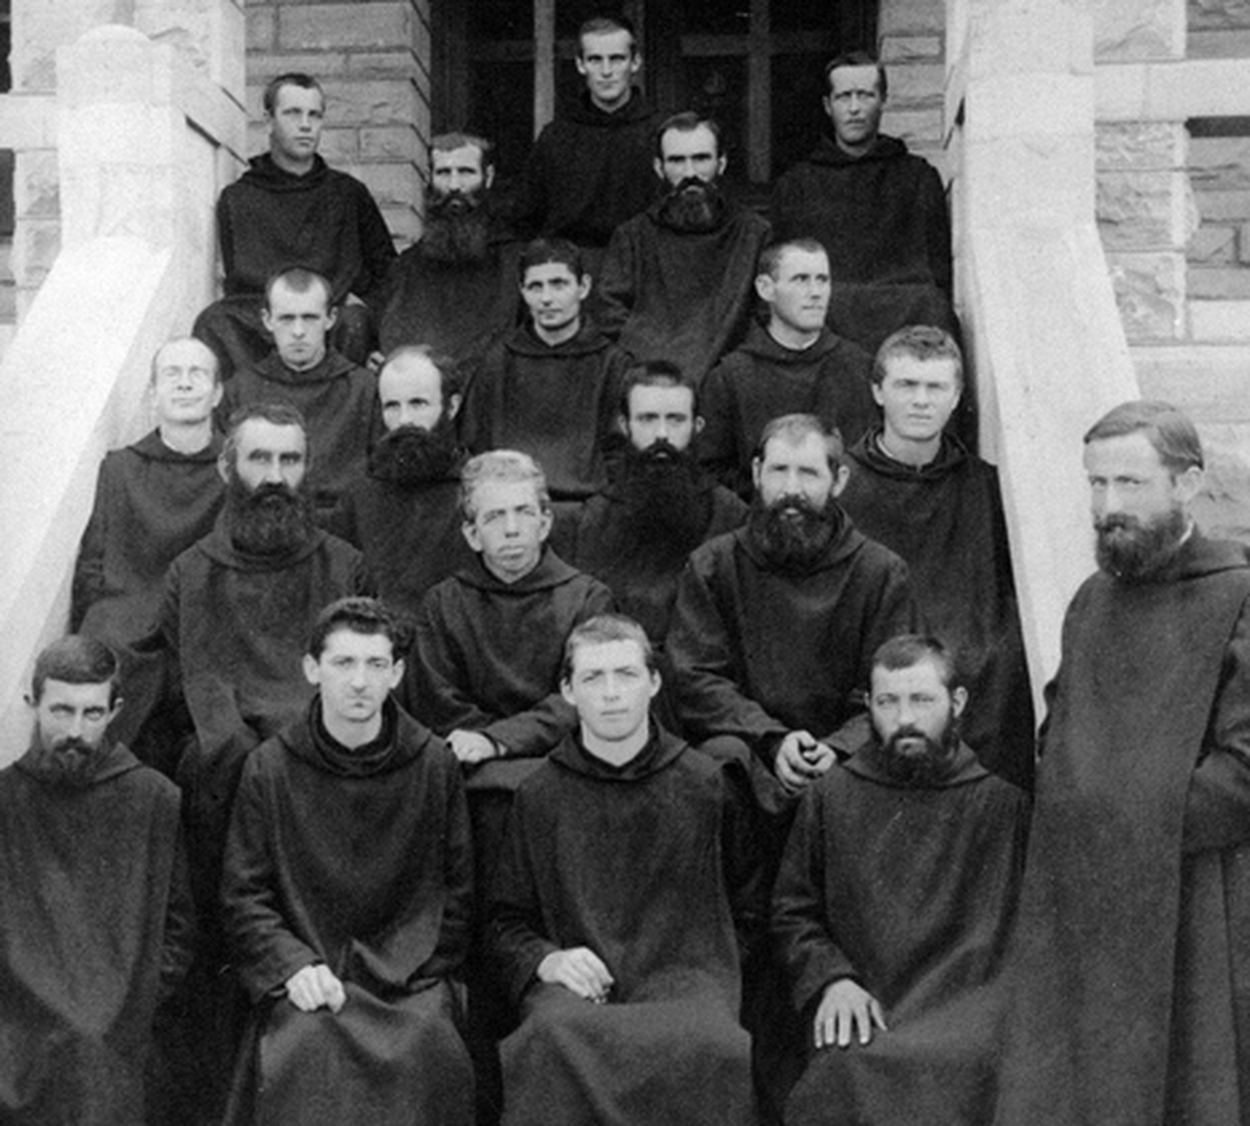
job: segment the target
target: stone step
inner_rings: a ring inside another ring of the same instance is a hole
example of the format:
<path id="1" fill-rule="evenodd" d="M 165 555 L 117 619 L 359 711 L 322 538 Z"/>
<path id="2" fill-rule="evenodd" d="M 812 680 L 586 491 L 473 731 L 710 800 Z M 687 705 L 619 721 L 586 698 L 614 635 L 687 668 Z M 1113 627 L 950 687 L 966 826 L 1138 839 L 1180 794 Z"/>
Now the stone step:
<path id="1" fill-rule="evenodd" d="M 1201 300 L 1191 299 L 1188 303 L 1190 334 L 1193 340 L 1203 343 L 1250 343 L 1250 300 Z"/>

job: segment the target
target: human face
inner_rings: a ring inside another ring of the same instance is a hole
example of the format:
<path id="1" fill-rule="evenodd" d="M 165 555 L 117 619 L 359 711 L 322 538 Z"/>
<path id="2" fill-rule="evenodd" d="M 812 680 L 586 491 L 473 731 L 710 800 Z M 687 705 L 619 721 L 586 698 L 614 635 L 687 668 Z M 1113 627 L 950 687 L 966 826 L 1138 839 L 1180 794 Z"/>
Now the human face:
<path id="1" fill-rule="evenodd" d="M 572 675 L 561 684 L 563 698 L 575 708 L 584 731 L 597 740 L 607 743 L 623 742 L 647 730 L 649 707 L 660 687 L 659 675 L 647 668 L 641 645 L 633 639 L 579 645 L 574 649 Z"/>
<path id="2" fill-rule="evenodd" d="M 829 74 L 830 91 L 823 100 L 824 107 L 833 124 L 837 143 L 842 149 L 855 156 L 869 148 L 877 137 L 884 100 L 880 95 L 878 68 L 869 65 L 839 67 Z"/>
<path id="3" fill-rule="evenodd" d="M 431 430 L 443 415 L 442 377 L 433 362 L 424 356 L 413 356 L 400 358 L 384 366 L 378 377 L 378 391 L 384 425 L 389 432 L 401 426 L 414 426 L 427 431 Z M 452 395 L 449 404 L 451 415 L 455 414 L 460 402 L 460 395 Z"/>
<path id="4" fill-rule="evenodd" d="M 792 249 L 783 253 L 776 267 L 776 276 L 761 274 L 757 279 L 757 289 L 761 297 L 770 307 L 770 316 L 773 322 L 798 333 L 818 333 L 824 324 L 830 299 L 830 270 L 827 253 Z"/>
<path id="5" fill-rule="evenodd" d="M 455 149 L 444 151 L 434 150 L 431 155 L 431 181 L 435 194 L 442 197 L 458 192 L 470 197 L 489 187 L 493 181 L 493 168 L 483 169 L 482 152 L 474 145 L 465 145 Z"/>
<path id="6" fill-rule="evenodd" d="M 535 569 L 541 557 L 542 546 L 551 529 L 552 517 L 540 504 L 535 484 L 531 481 L 486 480 L 476 486 L 472 495 L 473 518 L 463 525 L 464 536 L 472 550 L 481 554 L 483 563 L 490 572 L 505 583 L 516 582 Z"/>
<path id="7" fill-rule="evenodd" d="M 703 420 L 695 417 L 693 409 L 693 392 L 689 387 L 640 385 L 632 388 L 629 395 L 629 415 L 625 422 L 626 433 L 633 447 L 640 451 L 648 449 L 660 440 L 665 440 L 679 451 L 686 451 Z"/>
<path id="8" fill-rule="evenodd" d="M 168 343 L 159 350 L 153 367 L 152 390 L 158 422 L 187 425 L 207 422 L 222 396 L 222 388 L 217 378 L 217 361 L 211 350 L 200 341 L 188 339 Z"/>
<path id="9" fill-rule="evenodd" d="M 297 425 L 278 425 L 261 418 L 251 418 L 241 424 L 236 434 L 234 468 L 239 479 L 252 491 L 264 484 L 284 484 L 293 490 L 298 489 L 303 480 L 307 467 L 305 434 Z"/>
<path id="10" fill-rule="evenodd" d="M 529 267 L 525 273 L 521 288 L 522 295 L 530 312 L 536 331 L 540 338 L 551 344 L 573 337 L 580 326 L 580 308 L 591 287 L 587 275 L 578 280 L 565 262 L 549 262 Z"/>
<path id="11" fill-rule="evenodd" d="M 35 712 L 35 736 L 37 744 L 45 751 L 83 756 L 97 750 L 103 742 L 107 727 L 120 709 L 120 701 L 110 703 L 111 683 L 81 684 L 48 679 L 43 684 L 39 700 L 30 702 Z"/>
<path id="12" fill-rule="evenodd" d="M 754 481 L 761 500 L 767 508 L 784 503 L 787 498 L 801 497 L 816 509 L 823 509 L 831 497 L 837 497 L 845 486 L 849 470 L 840 465 L 836 476 L 830 467 L 824 442 L 818 434 L 809 431 L 797 444 L 783 434 L 770 439 L 763 451 L 763 458 L 753 462 Z"/>
<path id="13" fill-rule="evenodd" d="M 318 146 L 324 118 L 324 106 L 321 93 L 317 90 L 284 84 L 277 92 L 273 113 L 268 118 L 271 156 L 279 166 L 289 171 L 306 169 L 311 165 Z"/>
<path id="14" fill-rule="evenodd" d="M 880 384 L 872 383 L 873 397 L 882 409 L 886 442 L 930 442 L 938 439 L 960 400 L 961 389 L 955 361 L 949 358 L 920 359 L 909 355 L 899 355 L 887 360 L 885 376 Z"/>
<path id="15" fill-rule="evenodd" d="M 323 360 L 327 350 L 326 337 L 335 322 L 335 313 L 328 308 L 328 296 L 321 284 L 312 284 L 305 292 L 298 292 L 281 280 L 272 285 L 262 317 L 265 327 L 273 337 L 276 349 L 284 365 L 294 371 L 310 370 Z"/>
<path id="16" fill-rule="evenodd" d="M 710 184 L 724 173 L 726 159 L 719 155 L 715 135 L 706 125 L 700 125 L 691 130 L 668 129 L 661 138 L 660 147 L 663 155 L 654 162 L 655 172 L 673 188 L 691 177 Z"/>
<path id="17" fill-rule="evenodd" d="M 631 82 L 641 65 L 641 57 L 634 49 L 632 37 L 626 30 L 583 35 L 576 64 L 579 74 L 585 78 L 590 97 L 594 105 L 607 112 L 613 112 L 626 104 L 631 96 Z"/>
<path id="18" fill-rule="evenodd" d="M 391 640 L 384 634 L 363 633 L 344 627 L 330 633 L 319 656 L 305 655 L 303 665 L 306 679 L 320 691 L 323 716 L 330 731 L 349 729 L 351 725 L 373 725 L 380 715 L 388 695 L 398 684 L 403 674 L 403 661 L 395 659 Z"/>
<path id="19" fill-rule="evenodd" d="M 1144 528 L 1169 519 L 1175 511 L 1185 511 L 1200 489 L 1203 479 L 1201 469 L 1192 467 L 1174 475 L 1163 463 L 1158 453 L 1144 432 L 1136 431 L 1128 434 L 1090 441 L 1084 447 L 1084 463 L 1091 490 L 1091 510 L 1096 526 L 1107 522 L 1124 524 L 1126 534 L 1135 527 Z"/>
<path id="20" fill-rule="evenodd" d="M 924 755 L 928 749 L 925 739 L 942 746 L 951 721 L 962 712 L 966 699 L 966 691 L 958 687 L 952 692 L 943 683 L 938 666 L 933 660 L 926 658 L 907 668 L 893 670 L 874 666 L 871 675 L 869 701 L 871 719 L 882 744 L 886 745 L 897 735 L 894 750 L 905 757 Z"/>

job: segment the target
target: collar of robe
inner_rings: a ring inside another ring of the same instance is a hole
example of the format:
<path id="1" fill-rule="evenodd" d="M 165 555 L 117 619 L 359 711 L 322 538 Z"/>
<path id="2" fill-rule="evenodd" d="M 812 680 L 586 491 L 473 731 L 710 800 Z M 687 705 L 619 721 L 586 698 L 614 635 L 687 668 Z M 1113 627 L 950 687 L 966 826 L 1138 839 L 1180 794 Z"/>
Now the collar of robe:
<path id="1" fill-rule="evenodd" d="M 649 777 L 666 768 L 682 754 L 687 744 L 664 730 L 652 716 L 650 720 L 650 737 L 640 752 L 631 759 L 618 766 L 607 762 L 586 750 L 579 732 L 567 736 L 548 756 L 560 766 L 584 776 L 607 782 L 630 782 Z"/>
<path id="2" fill-rule="evenodd" d="M 134 769 L 142 765 L 122 743 L 111 742 L 98 749 L 90 761 L 90 768 L 77 775 L 68 777 L 58 771 L 51 759 L 51 752 L 44 752 L 32 743 L 26 754 L 14 764 L 19 770 L 47 786 L 68 791 L 85 790 Z"/>
<path id="3" fill-rule="evenodd" d="M 880 765 L 879 758 L 883 751 L 879 743 L 873 738 L 867 742 L 849 759 L 842 764 L 850 772 L 869 780 L 902 789 L 941 789 L 962 785 L 987 777 L 989 772 L 981 764 L 972 750 L 961 741 L 957 749 L 949 772 L 939 781 L 923 785 L 905 783 L 895 778 Z"/>
<path id="4" fill-rule="evenodd" d="M 321 697 L 319 693 L 310 701 L 305 718 L 283 732 L 283 740 L 294 755 L 326 773 L 348 778 L 360 778 L 394 771 L 413 759 L 431 740 L 431 734 L 413 721 L 408 725 L 393 699 L 388 697 L 383 706 L 381 731 L 374 740 L 355 748 L 346 747 L 331 736 L 322 720 Z"/>

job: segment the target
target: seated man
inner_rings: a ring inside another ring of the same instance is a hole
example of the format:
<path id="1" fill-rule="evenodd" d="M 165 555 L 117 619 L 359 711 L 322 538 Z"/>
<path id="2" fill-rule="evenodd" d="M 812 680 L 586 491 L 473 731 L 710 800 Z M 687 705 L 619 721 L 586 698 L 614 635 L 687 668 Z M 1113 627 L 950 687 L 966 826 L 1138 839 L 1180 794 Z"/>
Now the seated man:
<path id="1" fill-rule="evenodd" d="M 1028 811 L 1024 794 L 984 769 L 958 734 L 967 691 L 956 682 L 952 657 L 935 639 L 903 635 L 884 644 L 874 655 L 869 703 L 874 733 L 853 758 L 828 773 L 803 796 L 775 888 L 772 927 L 776 949 L 790 979 L 795 1010 L 802 1016 L 805 1066 L 785 1105 L 785 1123 L 869 1126 L 936 1124 L 977 1126 L 992 1121 L 1003 993 L 998 982 L 1023 870 Z"/>
<path id="2" fill-rule="evenodd" d="M 891 335 L 879 350 L 873 369 L 873 393 L 882 411 L 882 421 L 850 450 L 850 480 L 840 502 L 862 532 L 898 553 L 907 563 L 925 619 L 951 648 L 971 696 L 962 722 L 963 736 L 986 766 L 1028 790 L 1033 782 L 1034 715 L 998 478 L 995 468 L 969 452 L 945 428 L 955 412 L 963 389 L 963 366 L 959 346 L 942 329 L 912 325 Z"/>
<path id="3" fill-rule="evenodd" d="M 336 349 L 356 363 L 366 362 L 374 335 L 368 306 L 374 303 L 396 252 L 388 228 L 366 185 L 346 173 L 330 169 L 317 153 L 324 118 L 325 96 L 318 82 L 308 74 L 286 73 L 272 78 L 264 90 L 263 103 L 269 134 L 269 152 L 253 158 L 239 180 L 222 191 L 216 211 L 224 280 L 224 298 L 205 309 L 196 320 L 193 335 L 211 345 L 221 361 L 223 379 L 263 358 L 271 346 L 261 324 L 262 297 L 268 280 L 275 271 L 299 264 L 329 280 L 331 306 L 343 308 L 334 341 Z"/>
<path id="4" fill-rule="evenodd" d="M 753 324 L 745 343 L 721 360 L 705 381 L 701 395 L 706 426 L 700 441 L 701 457 L 722 483 L 749 498 L 752 487 L 751 463 L 766 422 L 789 413 L 815 414 L 853 443 L 876 419 L 869 390 L 870 356 L 857 346 L 836 335 L 824 324 L 829 297 L 829 259 L 823 246 L 809 239 L 773 244 L 762 253 L 755 281 L 756 291 L 769 310 L 766 325 Z"/>
<path id="5" fill-rule="evenodd" d="M 491 944 L 509 995 L 521 1007 L 522 1025 L 502 1043 L 505 1125 L 530 1123 L 739 1124 L 755 1123 L 747 1034 L 738 1022 L 741 950 L 755 922 L 754 870 L 731 791 L 713 759 L 700 754 L 650 721 L 647 708 L 660 686 L 645 633 L 630 619 L 605 614 L 576 627 L 566 644 L 560 691 L 578 716 L 578 732 L 568 734 L 516 795 L 504 856 L 492 899 Z"/>
<path id="6" fill-rule="evenodd" d="M 235 1121 L 368 1124 L 415 1121 L 468 1126 L 473 1122 L 473 1070 L 458 1028 L 451 976 L 459 973 L 468 945 L 471 890 L 470 834 L 460 770 L 443 742 L 401 710 L 389 696 L 403 675 L 402 636 L 396 616 L 372 598 L 345 598 L 330 605 L 317 617 L 303 661 L 304 677 L 318 690 L 305 715 L 248 756 L 231 823 L 222 889 L 225 922 L 238 972 L 252 1001 L 257 1035 L 248 1064 L 251 1107 L 237 1106 Z"/>
<path id="7" fill-rule="evenodd" d="M 380 346 L 387 354 L 404 345 L 423 344 L 461 364 L 478 358 L 492 340 L 515 326 L 521 308 L 516 286 L 516 262 L 524 243 L 510 234 L 493 188 L 495 169 L 492 143 L 481 137 L 461 132 L 436 135 L 430 143 L 430 172 L 421 238 L 391 265 L 381 306 Z"/>
<path id="8" fill-rule="evenodd" d="M 273 337 L 274 349 L 255 365 L 237 371 L 227 385 L 222 415 L 227 418 L 237 408 L 258 403 L 290 403 L 302 412 L 316 459 L 308 464 L 307 485 L 319 520 L 325 523 L 346 486 L 364 469 L 367 448 L 379 427 L 375 377 L 328 346 L 328 333 L 336 321 L 329 284 L 324 277 L 298 267 L 273 275 L 265 290 L 264 324 Z"/>
<path id="9" fill-rule="evenodd" d="M 154 765 L 169 772 L 174 767 L 165 733 L 146 740 L 140 749 L 134 738 L 162 692 L 165 669 L 160 656 L 133 651 L 135 643 L 150 635 L 157 620 L 166 571 L 176 556 L 210 531 L 225 496 L 217 466 L 221 440 L 213 434 L 213 411 L 222 396 L 215 355 L 205 344 L 192 338 L 179 338 L 162 345 L 153 357 L 150 387 L 157 427 L 139 442 L 107 454 L 100 467 L 92 512 L 82 539 L 74 572 L 70 629 L 106 642 L 122 656 L 128 703 L 111 734 Z"/>
<path id="10" fill-rule="evenodd" d="M 377 585 L 377 594 L 394 607 L 415 615 L 422 597 L 431 586 L 474 560 L 461 531 L 459 472 L 464 458 L 456 440 L 455 419 L 461 404 L 460 382 L 451 361 L 417 345 L 404 345 L 389 355 L 378 374 L 377 387 L 385 433 L 370 451 L 367 472 L 358 477 L 341 497 L 330 529 L 362 550 L 366 569 Z"/>
<path id="11" fill-rule="evenodd" d="M 698 385 L 719 357 L 738 344 L 745 335 L 754 297 L 752 282 L 758 257 L 768 238 L 768 221 L 726 196 L 720 184 L 726 165 L 717 122 L 688 111 L 666 119 L 657 134 L 655 168 L 666 194 L 648 209 L 621 224 L 612 236 L 597 284 L 600 303 L 596 321 L 635 361 L 671 360 Z"/>
<path id="12" fill-rule="evenodd" d="M 552 497 L 558 501 L 581 501 L 598 489 L 605 481 L 604 445 L 611 426 L 617 388 L 628 359 L 583 314 L 582 306 L 590 290 L 590 277 L 583 271 L 581 251 L 569 241 L 539 239 L 526 246 L 519 263 L 521 294 L 529 310 L 530 323 L 514 330 L 489 350 L 468 389 L 461 432 L 468 450 L 477 453 L 496 448 L 517 448 L 539 461 L 545 468 Z"/>
<path id="13" fill-rule="evenodd" d="M 175 987 L 190 963 L 193 917 L 180 838 L 178 793 L 170 781 L 143 765 L 105 732 L 121 707 L 118 658 L 105 644 L 71 635 L 48 646 L 36 660 L 28 702 L 34 715 L 34 728 L 27 753 L 0 773 L 0 903 L 0 1044 L 0 1119 L 12 1126 L 89 1123 L 105 1126 L 137 1126 L 145 1121 L 144 1065 L 158 1002 Z"/>

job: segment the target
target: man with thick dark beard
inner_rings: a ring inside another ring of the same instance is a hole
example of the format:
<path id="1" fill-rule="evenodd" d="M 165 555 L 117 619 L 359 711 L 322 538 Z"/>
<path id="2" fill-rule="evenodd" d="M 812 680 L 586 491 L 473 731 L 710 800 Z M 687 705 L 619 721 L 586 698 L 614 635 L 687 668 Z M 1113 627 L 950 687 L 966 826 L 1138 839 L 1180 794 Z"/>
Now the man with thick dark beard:
<path id="1" fill-rule="evenodd" d="M 968 693 L 957 681 L 952 655 L 934 638 L 906 634 L 888 641 L 874 655 L 869 700 L 873 732 L 853 757 L 836 766 L 804 793 L 773 894 L 772 934 L 793 1001 L 793 1044 L 762 1044 L 760 1073 L 775 1078 L 778 1103 L 801 1069 L 801 1076 L 784 1105 L 785 1123 L 844 1126 L 979 1126 L 992 1115 L 997 1037 L 1004 995 L 1000 976 L 1024 863 L 1028 801 L 1019 790 L 984 769 L 958 732 Z"/>
<path id="2" fill-rule="evenodd" d="M 602 266 L 596 320 L 636 360 L 666 359 L 675 362 L 697 385 L 719 357 L 737 345 L 745 334 L 752 305 L 755 263 L 768 238 L 768 222 L 726 196 L 720 184 L 726 165 L 717 122 L 687 111 L 669 118 L 657 131 L 655 172 L 667 189 L 664 196 L 651 207 L 620 225 L 613 235 Z"/>
<path id="3" fill-rule="evenodd" d="M 409 345 L 397 349 L 386 360 L 378 376 L 378 394 L 386 433 L 372 450 L 367 474 L 358 479 L 343 497 L 331 526 L 333 531 L 362 550 L 367 571 L 377 585 L 378 595 L 391 605 L 414 615 L 426 590 L 474 559 L 461 531 L 459 472 L 464 456 L 456 440 L 455 421 L 462 398 L 456 367 L 449 358 L 432 354 L 425 346 Z"/>
<path id="4" fill-rule="evenodd" d="M 835 760 L 833 744 L 848 750 L 854 745 L 832 739 L 850 721 L 863 718 L 870 656 L 886 638 L 914 628 L 919 620 L 905 565 L 896 555 L 856 531 L 837 503 L 848 477 L 841 437 L 812 415 L 786 415 L 766 425 L 752 469 L 757 492 L 747 525 L 696 548 L 680 580 L 667 651 L 677 670 L 681 717 L 688 738 L 701 741 L 724 735 L 742 740 L 783 791 L 795 794 L 828 770 Z"/>
<path id="5" fill-rule="evenodd" d="M 1250 966 L 1244 952 L 1250 921 L 1250 573 L 1242 545 L 1206 539 L 1194 525 L 1189 508 L 1204 484 L 1204 457 L 1196 429 L 1186 416 L 1164 402 L 1121 403 L 1085 434 L 1085 466 L 1090 484 L 1099 571 L 1078 590 L 1065 617 L 1060 668 L 1047 693 L 1049 710 L 1042 734 L 1031 841 L 1010 971 L 1014 988 L 996 1122 L 1008 1126 L 1039 1122 L 1109 1126 L 1212 1126 L 1250 1121 Z"/>
<path id="6" fill-rule="evenodd" d="M 44 1126 L 51 1123 L 90 1123 L 96 1126 L 138 1126 L 145 1121 L 144 1063 L 152 1046 L 152 1025 L 158 1006 L 185 973 L 190 960 L 193 917 L 182 850 L 177 789 L 166 778 L 144 765 L 106 733 L 122 706 L 117 655 L 97 640 L 72 635 L 50 644 L 37 658 L 27 701 L 35 718 L 29 749 L 0 775 L 0 996 L 0 1120 L 12 1126 Z"/>
<path id="7" fill-rule="evenodd" d="M 365 584 L 359 551 L 316 527 L 303 483 L 309 457 L 302 415 L 288 404 L 261 404 L 241 408 L 232 418 L 218 465 L 227 487 L 226 503 L 212 531 L 176 559 L 167 576 L 161 623 L 162 636 L 180 672 L 181 690 L 194 732 L 182 754 L 177 779 L 182 788 L 193 889 L 206 926 L 200 970 L 206 977 L 200 1002 L 212 1006 L 217 1000 L 221 937 L 216 901 L 229 811 L 245 758 L 257 745 L 303 713 L 313 692 L 300 669 L 307 629 L 321 607 L 338 598 L 362 592 Z M 201 1108 L 211 1108 L 214 1090 L 227 1079 L 233 1043 L 203 1037 Z M 201 1019 L 221 1021 L 220 1012 Z"/>
<path id="8" fill-rule="evenodd" d="M 476 135 L 455 132 L 434 136 L 430 148 L 430 177 L 421 239 L 402 253 L 390 269 L 382 303 L 379 344 L 387 354 L 403 345 L 422 344 L 461 363 L 478 357 L 494 338 L 515 325 L 521 308 L 515 286 L 516 264 L 523 243 L 513 236 L 499 210 L 492 188 L 496 172 L 491 141 Z"/>

